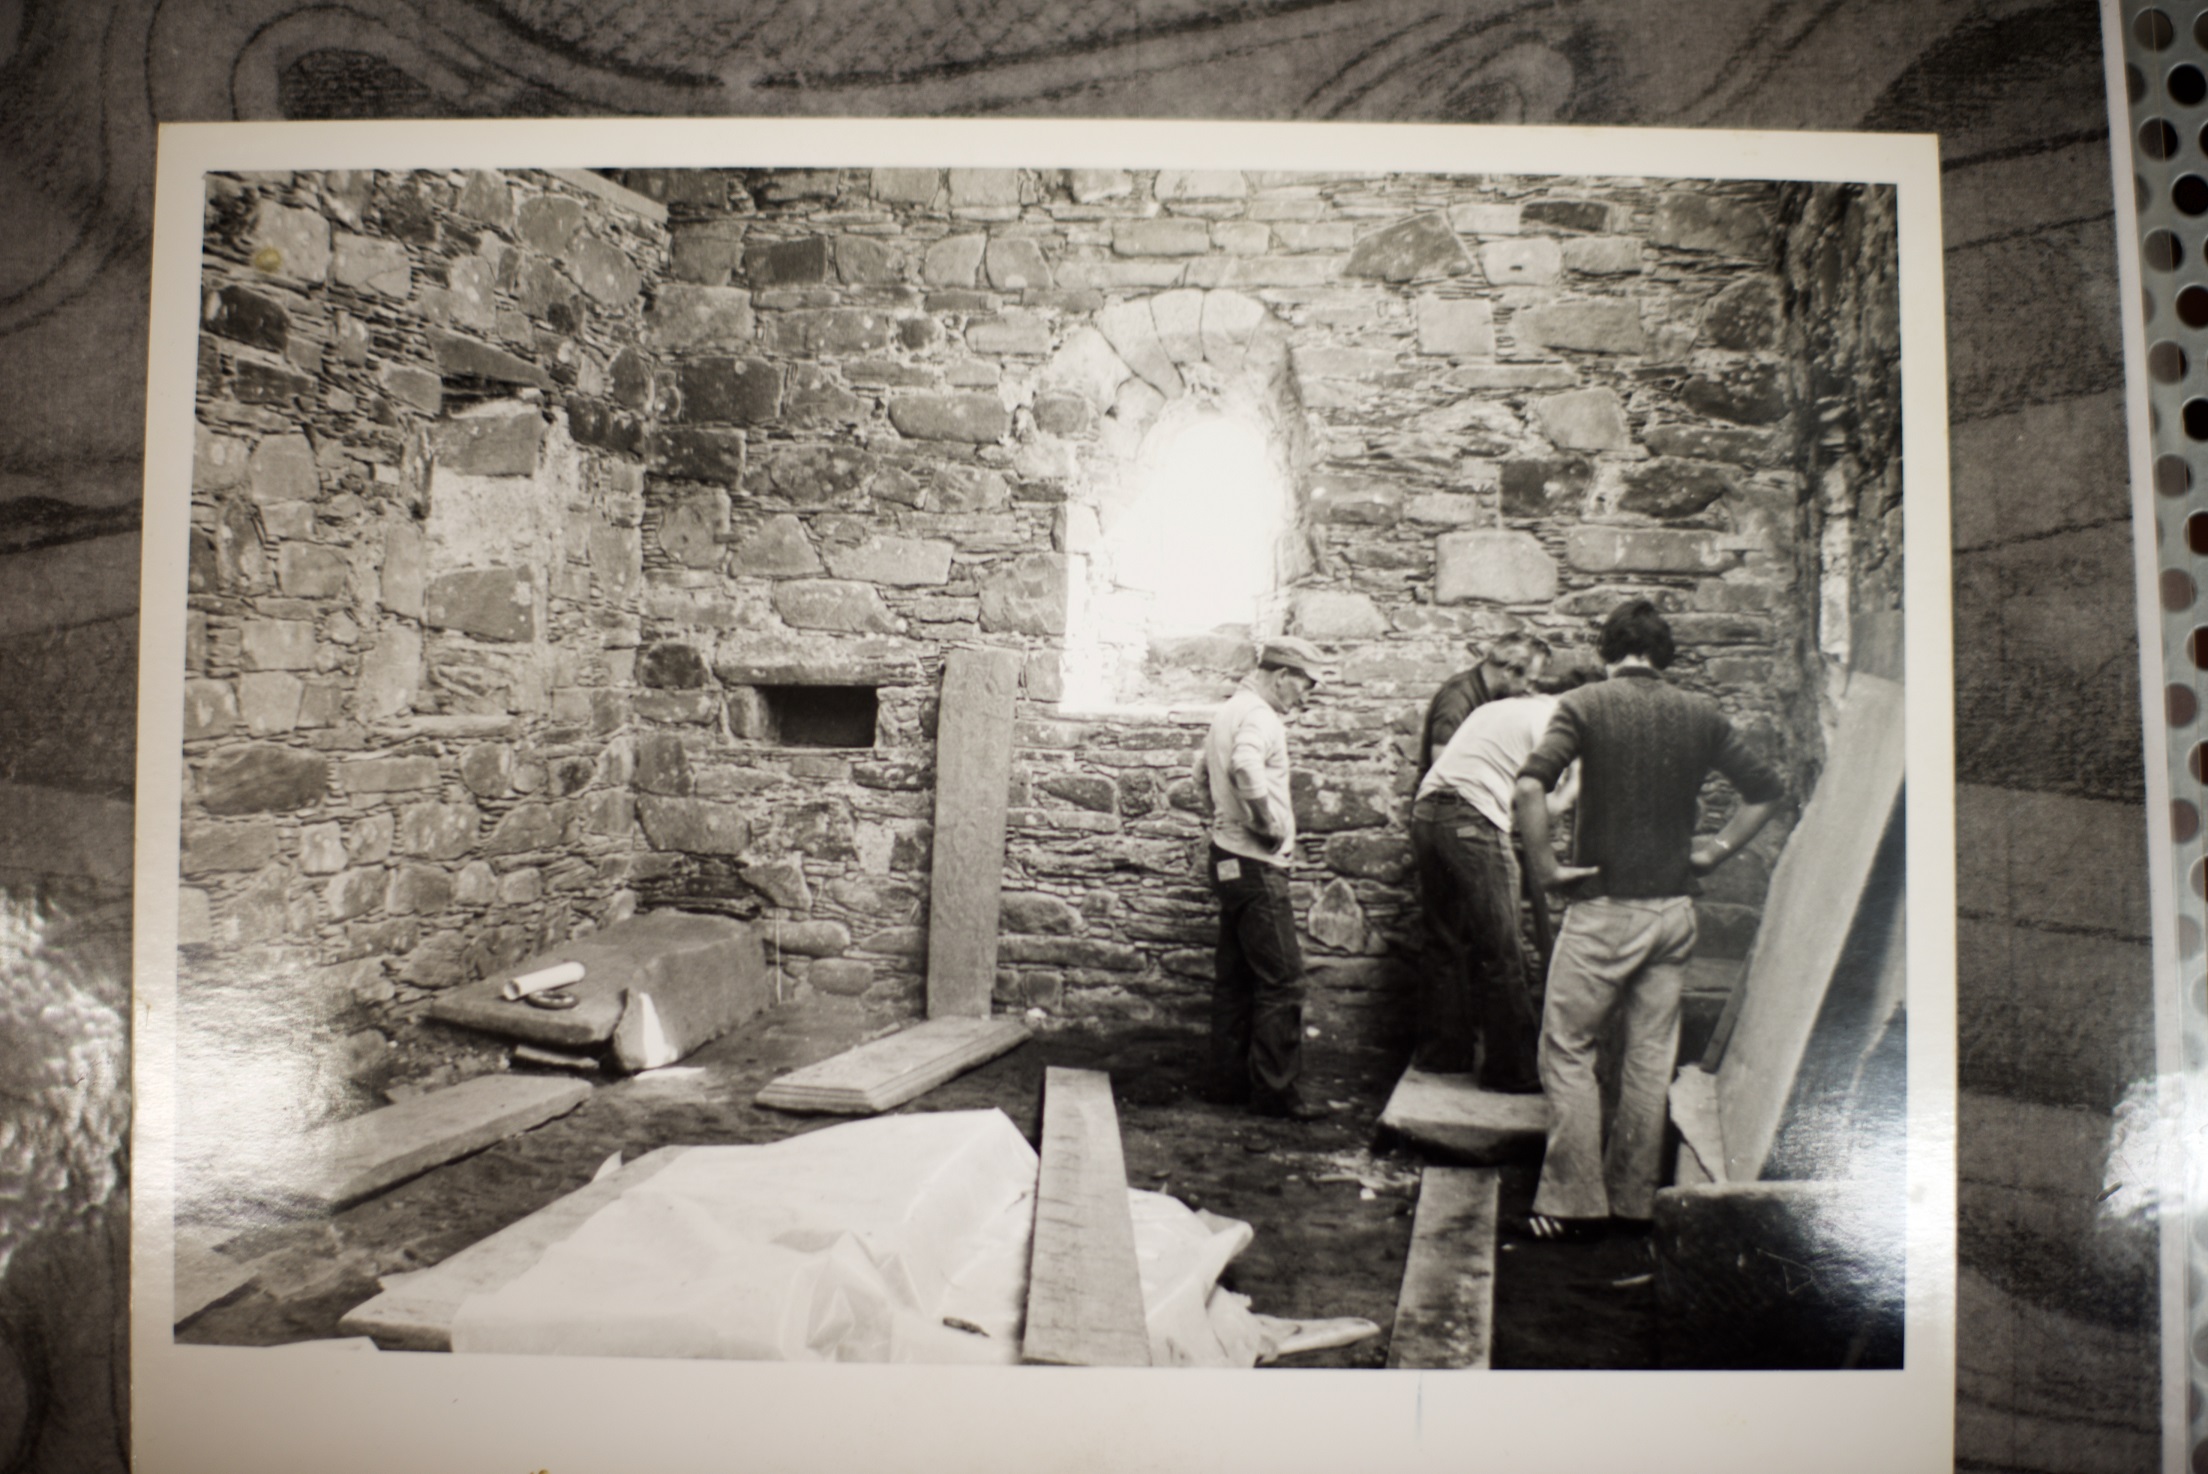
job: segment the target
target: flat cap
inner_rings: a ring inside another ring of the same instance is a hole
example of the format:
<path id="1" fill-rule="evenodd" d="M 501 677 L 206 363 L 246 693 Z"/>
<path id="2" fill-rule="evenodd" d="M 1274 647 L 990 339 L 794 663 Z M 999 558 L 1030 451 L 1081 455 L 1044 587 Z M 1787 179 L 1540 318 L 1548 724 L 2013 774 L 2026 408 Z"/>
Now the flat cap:
<path id="1" fill-rule="evenodd" d="M 1322 657 L 1316 647 L 1302 638 L 1281 636 L 1261 641 L 1258 648 L 1258 663 L 1261 668 L 1283 668 L 1298 671 L 1316 682 L 1321 679 L 1320 665 Z"/>

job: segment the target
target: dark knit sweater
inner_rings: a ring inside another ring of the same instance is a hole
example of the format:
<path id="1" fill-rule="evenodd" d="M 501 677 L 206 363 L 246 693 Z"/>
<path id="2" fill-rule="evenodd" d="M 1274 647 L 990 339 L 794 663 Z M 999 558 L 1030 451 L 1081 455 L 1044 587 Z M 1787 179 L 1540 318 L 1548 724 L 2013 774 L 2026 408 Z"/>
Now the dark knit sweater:
<path id="1" fill-rule="evenodd" d="M 1543 739 L 1519 773 L 1551 789 L 1574 757 L 1581 761 L 1580 795 L 1574 823 L 1571 864 L 1599 866 L 1602 873 L 1572 889 L 1576 897 L 1665 897 L 1699 892 L 1688 860 L 1697 827 L 1699 790 L 1712 769 L 1724 775 L 1746 803 L 1778 800 L 1785 788 L 1777 774 L 1750 750 L 1712 699 L 1676 688 L 1651 669 L 1628 667 L 1610 679 L 1566 693 Z"/>

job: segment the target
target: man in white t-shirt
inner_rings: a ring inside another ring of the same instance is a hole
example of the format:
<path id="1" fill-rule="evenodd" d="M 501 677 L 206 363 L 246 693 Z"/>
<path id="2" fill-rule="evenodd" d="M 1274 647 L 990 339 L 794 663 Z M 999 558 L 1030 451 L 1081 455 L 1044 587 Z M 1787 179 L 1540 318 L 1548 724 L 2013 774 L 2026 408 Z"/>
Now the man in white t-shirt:
<path id="1" fill-rule="evenodd" d="M 1412 813 L 1411 836 L 1425 918 L 1424 1001 L 1416 1061 L 1421 1068 L 1441 1072 L 1472 1073 L 1478 1041 L 1478 1084 L 1486 1090 L 1527 1094 L 1541 1089 L 1535 1062 L 1540 1022 L 1519 922 L 1520 868 L 1512 846 L 1512 804 L 1518 771 L 1543 738 L 1558 702 L 1554 695 L 1526 694 L 1490 701 L 1472 710 L 1434 759 L 1419 788 Z M 1570 793 L 1561 786 L 1553 807 L 1568 805 Z"/>

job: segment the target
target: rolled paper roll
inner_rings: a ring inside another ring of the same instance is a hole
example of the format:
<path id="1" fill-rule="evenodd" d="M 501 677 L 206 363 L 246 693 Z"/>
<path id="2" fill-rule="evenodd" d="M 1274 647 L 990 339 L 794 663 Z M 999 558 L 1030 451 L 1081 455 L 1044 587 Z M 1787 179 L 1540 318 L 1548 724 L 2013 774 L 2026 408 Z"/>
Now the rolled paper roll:
<path id="1" fill-rule="evenodd" d="M 515 976 L 501 988 L 501 998 L 510 1001 L 520 1000 L 535 992 L 580 981 L 585 975 L 586 968 L 581 962 L 567 961 Z"/>

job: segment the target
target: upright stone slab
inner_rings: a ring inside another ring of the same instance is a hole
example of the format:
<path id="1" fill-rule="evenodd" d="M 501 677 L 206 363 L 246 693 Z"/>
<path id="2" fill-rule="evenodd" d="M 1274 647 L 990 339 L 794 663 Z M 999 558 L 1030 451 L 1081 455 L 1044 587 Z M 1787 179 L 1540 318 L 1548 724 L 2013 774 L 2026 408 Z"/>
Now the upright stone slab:
<path id="1" fill-rule="evenodd" d="M 938 720 L 936 809 L 929 935 L 927 1010 L 929 1017 L 987 1017 L 994 987 L 1015 695 L 1023 659 L 1017 650 L 968 648 L 951 651 L 946 661 Z"/>

